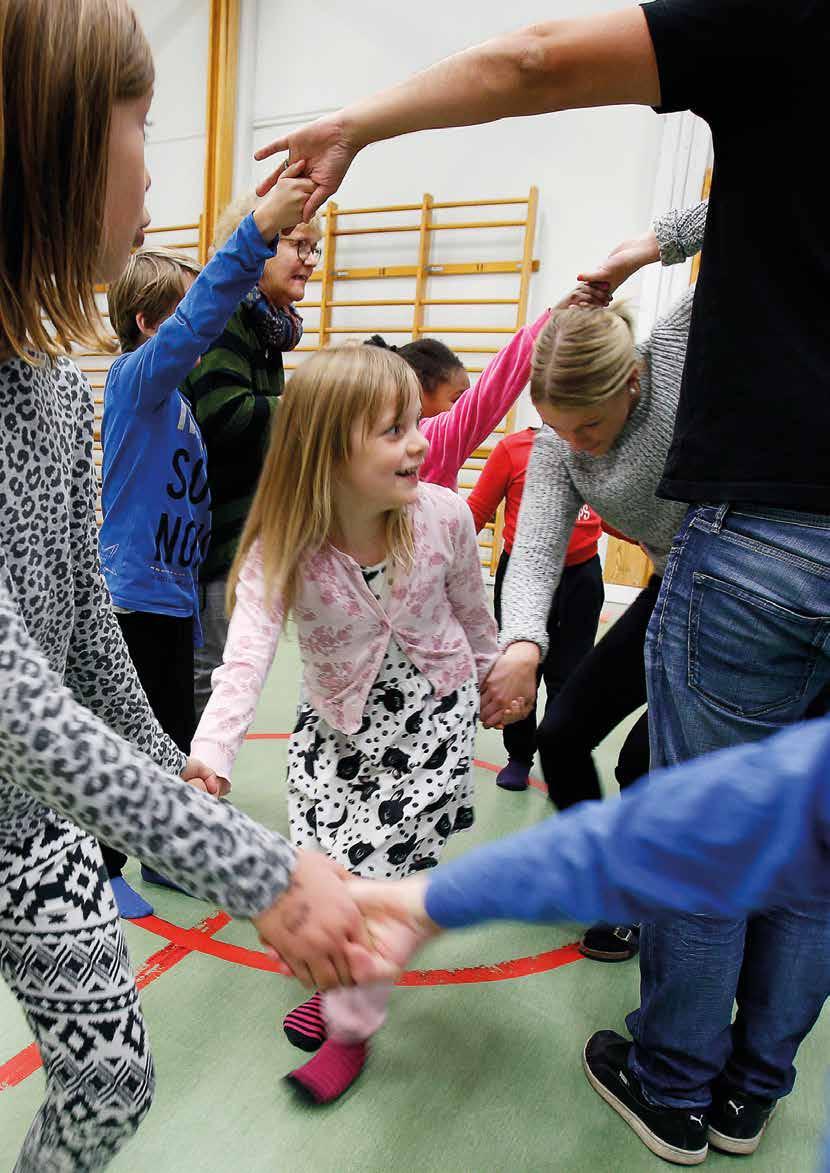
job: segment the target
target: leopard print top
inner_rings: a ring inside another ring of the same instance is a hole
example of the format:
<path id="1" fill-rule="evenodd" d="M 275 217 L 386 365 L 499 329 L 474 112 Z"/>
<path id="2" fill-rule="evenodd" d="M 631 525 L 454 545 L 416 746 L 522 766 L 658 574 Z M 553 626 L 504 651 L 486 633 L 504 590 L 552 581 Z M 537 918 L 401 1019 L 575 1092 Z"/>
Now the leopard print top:
<path id="1" fill-rule="evenodd" d="M 128 655 L 99 570 L 95 513 L 95 474 L 92 456 L 93 406 L 88 384 L 68 358 L 33 366 L 17 359 L 0 363 L 0 699 L 0 845 L 21 844 L 55 810 L 94 835 L 166 872 L 195 895 L 220 903 L 235 915 L 251 915 L 267 908 L 289 883 L 294 857 L 290 844 L 234 809 L 174 779 L 186 760 L 155 721 Z"/>

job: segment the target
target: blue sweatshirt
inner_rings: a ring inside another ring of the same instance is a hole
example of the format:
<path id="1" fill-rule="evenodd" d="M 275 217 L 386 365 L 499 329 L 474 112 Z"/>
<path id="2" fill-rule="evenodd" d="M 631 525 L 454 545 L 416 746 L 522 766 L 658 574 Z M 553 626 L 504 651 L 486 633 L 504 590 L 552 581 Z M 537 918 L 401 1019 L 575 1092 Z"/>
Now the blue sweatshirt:
<path id="1" fill-rule="evenodd" d="M 830 716 L 791 727 L 766 741 L 716 752 L 646 777 L 617 801 L 583 803 L 530 829 L 479 848 L 431 873 L 426 900 L 427 913 L 439 926 L 460 927 L 491 919 L 632 923 L 679 911 L 739 919 L 758 909 L 830 897 Z"/>
<path id="2" fill-rule="evenodd" d="M 102 490 L 103 524 L 100 533 L 101 569 L 114 604 L 126 609 L 185 618 L 193 614 L 196 621 L 195 637 L 199 643 L 198 571 L 210 538 L 210 503 L 204 442 L 189 405 L 177 388 L 222 330 L 242 299 L 261 277 L 265 262 L 272 257 L 277 242 L 265 243 L 250 214 L 201 272 L 173 314 L 160 325 L 157 334 L 135 350 L 121 355 L 112 365 L 105 385 L 102 430 L 103 463 Z"/>

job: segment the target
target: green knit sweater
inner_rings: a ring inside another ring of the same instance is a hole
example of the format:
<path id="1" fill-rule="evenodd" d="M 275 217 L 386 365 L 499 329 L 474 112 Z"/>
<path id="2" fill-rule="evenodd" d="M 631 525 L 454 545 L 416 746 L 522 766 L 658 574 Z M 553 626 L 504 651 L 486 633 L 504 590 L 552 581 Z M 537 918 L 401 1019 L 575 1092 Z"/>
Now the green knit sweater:
<path id="1" fill-rule="evenodd" d="M 266 358 L 254 328 L 251 310 L 243 302 L 229 320 L 224 331 L 179 388 L 191 405 L 203 435 L 207 451 L 212 515 L 212 535 L 209 550 L 201 569 L 202 582 L 225 575 L 230 567 L 257 484 L 268 445 L 271 421 L 277 401 L 284 388 L 284 371 L 280 353 Z"/>

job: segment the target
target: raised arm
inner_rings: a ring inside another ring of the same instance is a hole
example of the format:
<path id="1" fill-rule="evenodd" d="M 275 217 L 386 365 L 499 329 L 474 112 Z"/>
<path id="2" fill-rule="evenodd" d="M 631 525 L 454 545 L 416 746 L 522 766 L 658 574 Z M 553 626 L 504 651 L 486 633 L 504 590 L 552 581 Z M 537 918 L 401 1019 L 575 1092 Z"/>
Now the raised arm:
<path id="1" fill-rule="evenodd" d="M 306 220 L 339 186 L 355 155 L 366 145 L 419 130 L 484 123 L 504 118 L 578 108 L 625 104 L 657 105 L 661 99 L 657 65 L 646 20 L 640 7 L 628 7 L 623 10 L 588 18 L 541 23 L 504 35 L 454 55 L 402 83 L 277 140 L 256 152 L 258 160 L 288 149 L 290 160 L 306 159 L 305 172 L 317 187 L 303 212 Z M 260 192 L 268 190 L 276 175 L 261 184 Z"/>
<path id="2" fill-rule="evenodd" d="M 253 719 L 262 689 L 276 653 L 283 617 L 280 603 L 266 604 L 263 567 L 260 549 L 256 543 L 242 567 L 236 593 L 236 603 L 231 619 L 221 665 L 213 672 L 213 690 L 192 742 L 192 755 L 210 765 L 222 777 L 230 779 L 234 763 L 245 735 Z"/>
<path id="3" fill-rule="evenodd" d="M 603 262 L 579 275 L 579 279 L 592 285 L 604 287 L 610 295 L 626 280 L 644 266 L 661 261 L 664 266 L 681 263 L 702 249 L 708 209 L 708 201 L 702 201 L 691 208 L 667 212 L 655 220 L 653 227 L 641 235 L 624 241 L 614 249 Z"/>
<path id="4" fill-rule="evenodd" d="M 430 447 L 422 467 L 421 479 L 454 489 L 459 470 L 471 455 L 495 429 L 515 402 L 528 382 L 533 351 L 536 339 L 548 320 L 550 311 L 546 310 L 534 323 L 519 330 L 507 345 L 489 363 L 474 386 L 462 395 L 448 411 L 422 420 L 421 429 L 429 441 Z"/>

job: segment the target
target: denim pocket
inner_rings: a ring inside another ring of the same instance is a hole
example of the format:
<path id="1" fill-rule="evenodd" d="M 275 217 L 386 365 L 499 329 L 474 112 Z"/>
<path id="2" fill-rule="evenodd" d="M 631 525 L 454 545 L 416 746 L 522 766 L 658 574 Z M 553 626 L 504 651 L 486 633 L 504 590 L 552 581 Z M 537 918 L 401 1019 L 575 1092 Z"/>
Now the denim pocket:
<path id="1" fill-rule="evenodd" d="M 818 616 L 799 613 L 736 585 L 699 572 L 694 572 L 690 609 L 688 656 L 688 684 L 695 692 L 724 711 L 743 717 L 758 717 L 778 710 L 781 718 L 792 720 L 800 715 L 780 711 L 796 704 L 804 697 L 830 627 L 830 616 Z"/>

